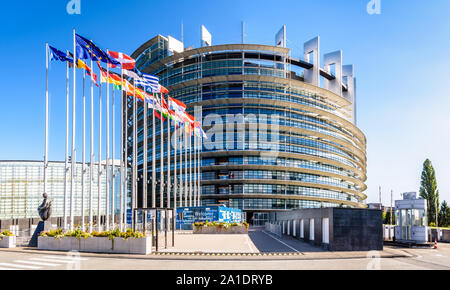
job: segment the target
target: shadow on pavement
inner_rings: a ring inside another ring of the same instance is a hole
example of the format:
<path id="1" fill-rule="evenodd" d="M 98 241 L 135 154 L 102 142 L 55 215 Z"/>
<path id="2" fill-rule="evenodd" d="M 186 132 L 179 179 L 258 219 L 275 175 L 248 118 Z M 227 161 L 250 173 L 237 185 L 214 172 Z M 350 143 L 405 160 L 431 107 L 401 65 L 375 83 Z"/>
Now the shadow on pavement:
<path id="1" fill-rule="evenodd" d="M 318 247 L 313 246 L 308 243 L 304 242 L 292 237 L 288 236 L 279 237 L 268 233 L 264 231 L 264 228 L 250 228 L 248 235 L 251 240 L 255 246 L 260 252 L 265 253 L 273 252 L 274 253 L 292 253 L 301 252 L 299 253 L 308 252 L 324 252 L 326 251 Z"/>

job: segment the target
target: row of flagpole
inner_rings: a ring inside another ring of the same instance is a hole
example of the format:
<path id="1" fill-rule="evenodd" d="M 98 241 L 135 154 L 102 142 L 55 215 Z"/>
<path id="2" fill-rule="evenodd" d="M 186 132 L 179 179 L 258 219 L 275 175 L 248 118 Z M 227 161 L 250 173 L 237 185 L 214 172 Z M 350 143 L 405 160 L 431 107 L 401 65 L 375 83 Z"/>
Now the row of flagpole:
<path id="1" fill-rule="evenodd" d="M 54 60 L 67 61 L 66 90 L 66 128 L 63 217 L 63 230 L 74 230 L 75 187 L 76 155 L 76 68 L 83 68 L 83 98 L 81 186 L 81 228 L 85 231 L 85 175 L 88 171 L 86 165 L 86 74 L 90 75 L 90 134 L 88 208 L 88 231 L 94 230 L 94 217 L 93 206 L 94 190 L 93 186 L 95 157 L 94 152 L 94 82 L 99 88 L 99 119 L 97 199 L 97 226 L 100 231 L 102 224 L 102 175 L 105 175 L 105 192 L 104 223 L 106 230 L 117 225 L 115 217 L 116 199 L 115 124 L 115 94 L 118 77 L 113 71 L 110 75 L 110 67 L 120 66 L 121 72 L 120 76 L 121 124 L 120 138 L 119 199 L 120 217 L 118 223 L 121 230 L 126 224 L 127 202 L 129 178 L 127 169 L 131 167 L 130 208 L 135 209 L 138 205 L 138 185 L 142 185 L 142 207 L 148 208 L 148 189 L 151 189 L 151 207 L 156 209 L 156 188 L 157 184 L 156 163 L 156 115 L 160 120 L 160 145 L 159 208 L 168 208 L 182 206 L 200 206 L 200 168 L 201 164 L 200 153 L 201 139 L 206 137 L 199 122 L 185 112 L 187 105 L 168 96 L 168 90 L 161 86 L 158 77 L 142 74 L 143 78 L 136 74 L 137 70 L 129 71 L 123 68 L 130 57 L 120 54 L 116 59 L 109 50 L 105 53 L 91 42 L 76 34 L 74 28 L 73 35 L 73 49 L 72 60 L 69 50 L 66 54 L 52 47 L 46 44 L 45 147 L 44 154 L 44 193 L 48 188 L 48 130 L 49 124 L 48 107 L 49 99 L 48 92 L 49 52 Z M 143 107 L 143 147 L 142 180 L 138 175 L 138 166 L 137 93 Z M 105 171 L 102 162 L 102 82 L 107 84 L 106 95 L 106 156 Z M 71 63 L 73 67 L 72 116 L 71 165 L 69 169 L 69 135 L 70 95 L 69 84 Z M 152 110 L 152 169 L 148 169 L 148 109 Z M 110 149 L 110 84 L 114 84 L 112 92 L 112 153 Z M 129 136 L 128 128 L 129 124 L 128 96 L 132 97 L 132 134 Z M 164 157 L 164 117 L 167 117 L 167 158 Z M 93 61 L 97 61 L 100 70 L 101 78 L 99 87 L 94 71 Z M 171 153 L 172 149 L 171 134 L 173 126 L 173 138 L 174 164 L 172 175 Z M 128 162 L 129 150 L 129 137 L 132 139 L 131 165 Z M 100 61 L 107 63 L 106 78 L 100 65 Z M 129 79 L 133 79 L 133 86 L 123 78 L 126 71 Z M 90 58 L 90 67 L 80 60 Z M 149 170 L 151 174 L 151 187 L 148 181 Z M 137 79 L 144 90 L 137 88 Z M 164 207 L 164 194 L 166 190 L 166 203 Z M 164 170 L 164 158 L 168 170 Z M 163 98 L 165 93 L 168 101 Z M 67 178 L 70 170 L 70 180 Z M 165 183 L 165 171 L 167 179 Z"/>

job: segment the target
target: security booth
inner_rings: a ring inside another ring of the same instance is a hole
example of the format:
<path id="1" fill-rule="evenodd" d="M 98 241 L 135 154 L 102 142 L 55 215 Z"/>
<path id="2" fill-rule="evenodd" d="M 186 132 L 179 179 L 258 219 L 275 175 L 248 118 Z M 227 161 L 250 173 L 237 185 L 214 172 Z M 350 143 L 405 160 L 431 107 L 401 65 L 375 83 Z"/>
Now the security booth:
<path id="1" fill-rule="evenodd" d="M 396 226 L 395 227 L 395 240 L 400 242 L 413 243 L 417 243 L 419 244 L 428 242 L 428 235 L 427 202 L 425 199 L 418 199 L 415 192 L 403 193 L 403 200 L 399 200 L 395 201 Z"/>

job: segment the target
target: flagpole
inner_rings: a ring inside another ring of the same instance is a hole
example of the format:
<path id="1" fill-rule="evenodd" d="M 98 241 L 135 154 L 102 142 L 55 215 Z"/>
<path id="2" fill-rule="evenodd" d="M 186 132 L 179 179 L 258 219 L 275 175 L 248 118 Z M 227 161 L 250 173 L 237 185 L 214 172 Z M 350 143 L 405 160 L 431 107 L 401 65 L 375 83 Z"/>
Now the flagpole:
<path id="1" fill-rule="evenodd" d="M 74 188 L 75 182 L 74 178 L 76 159 L 76 149 L 75 145 L 76 135 L 76 58 L 76 33 L 74 28 L 73 31 L 73 36 L 74 40 L 73 47 L 73 56 L 74 54 L 73 63 L 73 91 L 72 114 L 72 151 L 71 162 L 72 166 L 71 177 L 71 182 L 70 205 L 70 229 L 72 232 L 74 225 L 74 209 L 73 205 L 74 197 Z"/>
<path id="2" fill-rule="evenodd" d="M 100 78 L 99 97 L 99 135 L 98 156 L 98 177 L 97 175 L 98 183 L 98 193 L 97 200 L 98 198 L 97 211 L 97 222 L 98 230 L 101 231 L 101 206 L 102 184 L 102 180 L 101 176 L 103 171 L 102 170 L 102 83 Z"/>
<path id="3" fill-rule="evenodd" d="M 171 123 L 170 116 L 170 112 L 168 112 L 168 118 L 167 123 L 168 121 L 167 128 L 168 126 L 167 141 L 167 162 L 168 166 L 167 171 L 167 208 L 171 208 L 171 146 L 170 137 L 171 129 L 170 131 Z M 162 93 L 162 98 L 164 98 L 164 96 Z M 169 103 L 169 98 L 168 101 Z"/>
<path id="4" fill-rule="evenodd" d="M 94 107 L 93 80 L 94 75 L 93 66 L 93 62 L 91 57 L 91 93 L 90 108 L 91 106 L 90 113 L 90 166 L 89 185 L 90 183 L 89 190 L 89 232 L 92 232 L 93 228 L 93 208 L 92 210 L 93 202 L 93 182 L 94 160 L 94 134 L 94 124 L 93 126 L 94 118 Z"/>
<path id="5" fill-rule="evenodd" d="M 178 183 L 177 166 L 177 129 L 178 131 L 177 125 L 177 121 L 175 117 L 174 122 L 174 143 L 175 141 L 174 148 L 174 196 L 173 200 L 174 206 L 174 214 L 176 214 L 177 200 L 177 194 L 178 188 L 177 183 Z M 176 226 L 177 225 L 174 225 L 174 229 Z"/>
<path id="6" fill-rule="evenodd" d="M 126 91 L 124 98 L 123 104 L 125 107 L 124 123 L 125 121 L 124 127 L 125 125 L 124 132 L 124 147 L 125 151 L 124 156 L 124 174 L 123 178 L 124 182 L 123 205 L 123 217 L 122 217 L 124 225 L 125 227 L 127 224 L 127 207 L 128 185 L 128 96 Z"/>
<path id="7" fill-rule="evenodd" d="M 197 181 L 197 143 L 197 139 L 195 135 L 195 131 L 194 132 L 194 136 L 193 141 L 194 139 L 193 156 L 193 162 L 194 164 L 193 169 L 194 173 L 193 184 L 193 193 L 194 205 L 196 208 L 197 204 L 197 185 L 196 187 Z M 195 130 L 195 128 L 193 129 Z"/>
<path id="8" fill-rule="evenodd" d="M 46 43 L 46 83 L 45 104 L 45 128 L 44 155 L 43 182 L 43 193 L 47 193 L 47 182 L 48 176 L 47 172 L 48 168 L 48 147 L 49 115 L 49 103 L 48 82 L 48 69 L 49 65 L 48 54 L 49 54 L 48 49 L 48 43 Z"/>
<path id="9" fill-rule="evenodd" d="M 134 78 L 133 99 L 133 145 L 133 153 L 132 164 L 132 183 L 131 188 L 132 190 L 131 197 L 132 223 L 134 226 L 136 223 L 136 218 L 134 212 L 136 200 L 136 170 L 135 170 L 137 162 L 136 157 L 137 159 L 136 148 L 137 139 L 136 128 L 136 120 L 137 122 L 136 113 L 136 99 L 135 90 L 136 86 Z"/>
<path id="10" fill-rule="evenodd" d="M 187 207 L 189 206 L 188 201 L 188 191 L 189 187 L 188 180 L 188 170 L 187 153 L 188 147 L 187 149 L 188 144 L 187 139 L 187 133 L 186 129 L 187 123 L 184 123 L 184 154 L 185 162 L 184 160 L 185 178 L 184 186 L 185 188 L 185 206 Z"/>
<path id="11" fill-rule="evenodd" d="M 156 136 L 155 138 L 156 132 L 156 126 L 155 111 L 156 99 L 154 95 L 153 96 L 153 105 L 152 126 L 152 176 L 152 208 L 156 208 L 156 143 Z"/>
<path id="12" fill-rule="evenodd" d="M 69 140 L 69 61 L 67 61 L 66 80 L 66 128 L 65 151 L 65 157 L 64 180 L 64 194 L 63 217 L 63 230 L 67 232 L 67 182 L 68 182 L 67 178 L 67 174 L 69 170 L 68 160 Z M 68 50 L 66 54 L 69 54 Z"/>
<path id="13" fill-rule="evenodd" d="M 191 207 L 193 206 L 193 202 L 192 198 L 193 192 L 192 167 L 193 167 L 192 160 L 192 142 L 191 125 L 189 124 L 189 147 L 189 206 Z"/>
<path id="14" fill-rule="evenodd" d="M 106 192 L 106 230 L 108 231 L 110 230 L 109 217 L 110 199 L 109 201 L 110 195 L 110 185 L 109 175 L 110 153 L 110 119 L 109 86 L 109 66 L 107 63 L 107 83 L 106 81 L 107 89 L 107 97 L 106 101 L 107 111 L 106 137 Z"/>
<path id="15" fill-rule="evenodd" d="M 112 155 L 111 176 L 111 225 L 114 230 L 115 227 L 115 181 L 116 177 L 115 168 L 115 118 L 115 87 L 113 84 L 112 99 Z"/>
<path id="16" fill-rule="evenodd" d="M 146 96 L 145 94 L 143 105 L 144 112 L 143 121 L 143 129 L 144 127 L 143 134 L 143 171 L 142 169 L 143 175 L 143 200 L 142 198 L 143 204 L 142 208 L 147 208 L 147 201 L 148 195 L 147 197 L 148 175 L 148 156 L 147 158 L 148 150 L 148 126 L 147 122 L 148 122 L 147 118 L 148 110 L 148 103 L 146 103 Z M 145 224 L 147 220 L 147 215 L 145 211 L 144 218 Z"/>
<path id="17" fill-rule="evenodd" d="M 163 129 L 164 131 L 163 116 L 163 109 L 162 98 L 163 96 L 161 94 L 161 101 L 160 99 L 161 105 L 161 127 L 160 142 L 161 146 L 160 155 L 160 208 L 164 208 L 164 142 L 164 134 Z"/>
<path id="18" fill-rule="evenodd" d="M 182 140 L 183 135 L 182 123 L 180 123 L 180 125 L 178 129 L 179 133 L 179 165 L 180 169 L 179 172 L 180 178 L 179 176 L 180 184 L 179 203 L 180 207 L 182 207 L 184 206 L 183 201 L 183 194 L 184 190 L 183 185 L 183 166 L 182 168 L 183 162 L 183 138 Z"/>
<path id="19" fill-rule="evenodd" d="M 85 154 L 86 150 L 85 146 L 86 128 L 86 106 L 85 85 L 85 79 L 86 71 L 84 67 L 83 72 L 83 112 L 82 133 L 83 131 L 82 140 L 82 158 L 81 179 L 81 230 L 85 232 L 85 216 L 84 207 L 85 187 L 85 161 L 86 163 Z"/>
<path id="20" fill-rule="evenodd" d="M 123 208 L 124 204 L 123 200 L 124 186 L 124 136 L 124 108 L 123 87 L 123 69 L 121 69 L 121 115 L 120 113 L 121 119 L 121 138 L 120 149 L 121 147 L 120 154 L 120 210 L 119 215 L 120 213 L 119 227 L 122 232 L 123 230 Z"/>

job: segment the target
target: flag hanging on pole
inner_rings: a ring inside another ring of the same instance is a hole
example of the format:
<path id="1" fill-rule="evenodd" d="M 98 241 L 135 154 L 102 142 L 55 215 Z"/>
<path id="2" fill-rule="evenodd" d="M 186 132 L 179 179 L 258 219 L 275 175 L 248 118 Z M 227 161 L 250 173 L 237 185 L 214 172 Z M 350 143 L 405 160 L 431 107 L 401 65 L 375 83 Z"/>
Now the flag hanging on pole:
<path id="1" fill-rule="evenodd" d="M 50 60 L 52 61 L 73 62 L 73 58 L 69 56 L 65 53 L 51 46 L 49 46 L 50 50 Z"/>
<path id="2" fill-rule="evenodd" d="M 120 66 L 122 69 L 131 70 L 135 68 L 135 64 L 136 62 L 134 59 L 127 55 L 120 52 L 118 52 L 108 51 L 108 54 L 113 58 L 120 63 Z M 116 65 L 112 64 L 111 63 L 110 67 L 113 68 L 117 67 Z"/>
<path id="3" fill-rule="evenodd" d="M 91 41 L 77 34 L 76 35 L 76 51 L 78 58 L 83 59 L 91 59 L 94 61 L 99 61 L 115 65 L 120 65 L 120 62 L 111 57 L 105 52 L 99 48 Z"/>

